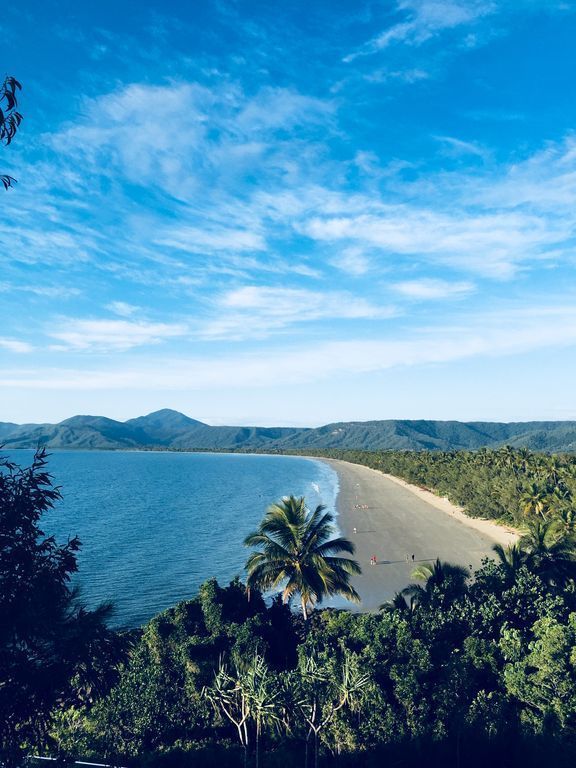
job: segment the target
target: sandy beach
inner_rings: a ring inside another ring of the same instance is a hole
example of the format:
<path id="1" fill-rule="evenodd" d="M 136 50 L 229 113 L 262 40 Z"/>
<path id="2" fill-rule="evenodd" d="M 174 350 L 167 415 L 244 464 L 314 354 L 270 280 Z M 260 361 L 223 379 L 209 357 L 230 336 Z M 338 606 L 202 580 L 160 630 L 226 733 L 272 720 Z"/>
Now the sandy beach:
<path id="1" fill-rule="evenodd" d="M 493 556 L 492 547 L 496 542 L 505 546 L 517 540 L 517 534 L 490 521 L 470 518 L 447 500 L 396 478 L 366 467 L 338 460 L 324 459 L 338 474 L 340 487 L 337 501 L 339 526 L 343 534 L 354 542 L 356 549 L 355 557 L 363 569 L 362 575 L 354 578 L 352 582 L 363 600 L 358 610 L 373 611 L 413 580 L 410 575 L 417 563 L 433 561 L 437 558 L 477 569 L 484 557 Z M 376 565 L 369 564 L 374 555 L 376 559 Z"/>

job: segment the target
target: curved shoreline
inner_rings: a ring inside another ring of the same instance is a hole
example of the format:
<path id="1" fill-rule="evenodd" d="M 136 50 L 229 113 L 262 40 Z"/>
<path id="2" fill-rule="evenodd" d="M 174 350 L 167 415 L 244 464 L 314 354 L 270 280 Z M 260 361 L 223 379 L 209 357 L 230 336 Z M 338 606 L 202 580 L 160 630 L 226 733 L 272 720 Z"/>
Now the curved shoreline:
<path id="1" fill-rule="evenodd" d="M 371 468 L 337 459 L 313 457 L 330 465 L 339 477 L 339 490 L 336 502 L 338 525 L 343 534 L 355 544 L 355 557 L 363 568 L 363 574 L 351 580 L 362 599 L 359 611 L 374 611 L 412 581 L 411 574 L 416 564 L 436 559 L 463 564 L 473 570 L 480 567 L 484 558 L 493 556 L 492 547 L 496 543 L 506 546 L 518 540 L 518 533 L 488 520 L 467 517 L 460 508 L 428 491 Z M 376 566 L 371 565 L 371 557 L 376 557 Z"/>
<path id="2" fill-rule="evenodd" d="M 318 457 L 318 461 L 324 461 L 332 466 L 340 478 L 347 471 L 347 467 L 361 466 L 368 471 L 374 473 L 376 477 L 384 478 L 397 484 L 434 507 L 448 514 L 454 519 L 481 532 L 503 546 L 508 546 L 517 542 L 521 534 L 517 529 L 507 525 L 502 525 L 492 520 L 481 518 L 472 518 L 464 512 L 464 508 L 454 504 L 446 497 L 440 497 L 429 490 L 409 483 L 401 478 L 362 465 L 358 465 L 338 459 L 322 458 Z M 336 504 L 338 511 L 338 515 L 345 514 L 344 510 L 338 507 L 338 498 Z"/>

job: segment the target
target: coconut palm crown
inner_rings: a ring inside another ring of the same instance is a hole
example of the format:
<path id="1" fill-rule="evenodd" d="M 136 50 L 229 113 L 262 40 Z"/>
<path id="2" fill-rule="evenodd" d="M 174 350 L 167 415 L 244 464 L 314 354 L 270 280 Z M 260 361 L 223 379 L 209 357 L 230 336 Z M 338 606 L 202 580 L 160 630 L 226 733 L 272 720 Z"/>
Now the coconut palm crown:
<path id="1" fill-rule="evenodd" d="M 265 590 L 270 590 L 283 585 L 282 598 L 285 603 L 297 592 L 300 596 L 303 615 L 307 620 L 310 608 L 327 596 L 339 594 L 352 601 L 360 602 L 359 596 L 349 582 L 350 575 L 362 573 L 357 561 L 337 556 L 341 552 L 354 554 L 354 544 L 344 537 L 330 538 L 334 533 L 333 516 L 320 504 L 312 513 L 306 506 L 304 497 L 289 496 L 269 507 L 258 529 L 246 537 L 244 545 L 259 548 L 250 555 L 246 564 L 248 590 L 253 587 Z"/>
<path id="2" fill-rule="evenodd" d="M 469 571 L 463 566 L 441 561 L 438 557 L 434 563 L 427 563 L 419 565 L 411 574 L 412 578 L 424 581 L 425 585 L 411 584 L 404 588 L 399 594 L 404 597 L 409 597 L 411 607 L 415 605 L 421 606 L 430 605 L 436 601 L 449 605 L 455 598 L 464 594 L 467 588 L 467 580 L 470 575 Z"/>

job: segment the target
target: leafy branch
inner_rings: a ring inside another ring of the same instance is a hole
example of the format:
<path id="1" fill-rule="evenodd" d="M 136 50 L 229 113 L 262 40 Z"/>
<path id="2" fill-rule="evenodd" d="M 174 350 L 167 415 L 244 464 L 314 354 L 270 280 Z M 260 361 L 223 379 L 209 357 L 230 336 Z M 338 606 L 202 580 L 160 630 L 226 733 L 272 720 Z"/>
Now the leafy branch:
<path id="1" fill-rule="evenodd" d="M 6 146 L 10 144 L 17 132 L 23 118 L 21 114 L 18 110 L 18 93 L 22 88 L 21 84 L 13 76 L 7 76 L 0 88 L 0 142 Z M 0 174 L 0 181 L 6 190 L 16 183 L 16 179 L 7 174 Z"/>

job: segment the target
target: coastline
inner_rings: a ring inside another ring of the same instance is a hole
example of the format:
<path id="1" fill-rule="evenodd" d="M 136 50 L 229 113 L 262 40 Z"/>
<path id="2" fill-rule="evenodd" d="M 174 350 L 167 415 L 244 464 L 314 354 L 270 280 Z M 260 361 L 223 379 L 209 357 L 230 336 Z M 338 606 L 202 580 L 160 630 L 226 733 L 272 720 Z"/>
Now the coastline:
<path id="1" fill-rule="evenodd" d="M 339 487 L 336 503 L 338 529 L 355 544 L 355 558 L 361 565 L 363 574 L 351 580 L 363 601 L 357 607 L 345 601 L 346 607 L 362 611 L 374 611 L 412 581 L 411 574 L 418 563 L 430 562 L 436 559 L 466 565 L 471 571 L 480 567 L 484 558 L 493 556 L 492 547 L 496 543 L 506 546 L 517 541 L 518 533 L 491 521 L 470 518 L 458 507 L 428 491 L 374 469 L 340 460 L 314 457 L 331 466 L 338 476 Z M 369 562 L 374 555 L 377 559 L 374 567 Z"/>
<path id="2" fill-rule="evenodd" d="M 448 498 L 438 496 L 429 490 L 406 482 L 402 479 L 389 474 L 381 473 L 386 478 L 400 485 L 438 509 L 449 514 L 455 519 L 462 523 L 482 532 L 505 547 L 512 545 L 517 542 L 521 535 L 519 531 L 508 525 L 502 525 L 492 520 L 481 518 L 472 518 L 464 512 L 464 508 L 453 504 Z"/>

